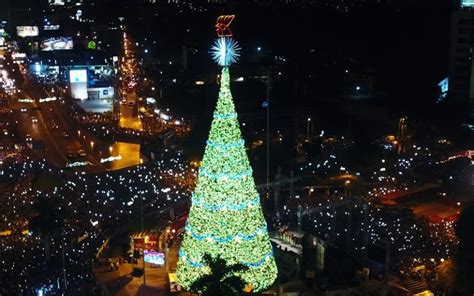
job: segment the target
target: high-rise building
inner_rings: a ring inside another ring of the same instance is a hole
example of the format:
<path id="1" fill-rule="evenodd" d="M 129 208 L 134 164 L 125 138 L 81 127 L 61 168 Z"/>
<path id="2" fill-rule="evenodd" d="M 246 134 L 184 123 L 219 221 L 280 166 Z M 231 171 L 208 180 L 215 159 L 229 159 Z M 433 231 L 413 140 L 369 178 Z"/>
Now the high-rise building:
<path id="1" fill-rule="evenodd" d="M 452 14 L 451 37 L 449 63 L 449 100 L 453 103 L 465 107 L 474 106 L 474 16 L 474 0 L 460 0 L 456 6 Z"/>

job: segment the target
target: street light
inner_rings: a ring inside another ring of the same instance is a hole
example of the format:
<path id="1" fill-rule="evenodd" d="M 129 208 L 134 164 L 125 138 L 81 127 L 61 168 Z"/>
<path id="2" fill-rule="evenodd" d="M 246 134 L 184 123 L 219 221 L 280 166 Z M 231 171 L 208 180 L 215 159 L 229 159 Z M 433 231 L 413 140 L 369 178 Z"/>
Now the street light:
<path id="1" fill-rule="evenodd" d="M 143 272 L 143 281 L 144 291 L 144 295 L 146 295 L 146 275 L 145 252 L 145 242 L 143 239 L 143 256 L 142 260 Z M 140 205 L 141 224 L 141 231 L 143 235 L 144 230 L 144 226 L 143 207 L 143 203 L 144 197 L 143 192 L 141 192 Z"/>
<path id="2" fill-rule="evenodd" d="M 346 180 L 344 183 L 345 187 L 344 185 L 344 194 L 347 198 L 348 194 L 348 187 L 351 183 L 351 182 L 350 180 Z"/>
<path id="3" fill-rule="evenodd" d="M 267 198 L 269 197 L 270 165 L 270 101 L 271 81 L 270 70 L 269 70 L 266 77 L 267 86 L 266 115 L 266 126 L 267 124 L 266 133 L 266 166 L 266 180 L 267 194 Z M 261 50 L 260 46 L 259 48 L 259 52 Z"/>
<path id="4" fill-rule="evenodd" d="M 308 116 L 307 121 L 307 138 L 309 141 L 310 137 L 310 131 L 311 117 Z"/>

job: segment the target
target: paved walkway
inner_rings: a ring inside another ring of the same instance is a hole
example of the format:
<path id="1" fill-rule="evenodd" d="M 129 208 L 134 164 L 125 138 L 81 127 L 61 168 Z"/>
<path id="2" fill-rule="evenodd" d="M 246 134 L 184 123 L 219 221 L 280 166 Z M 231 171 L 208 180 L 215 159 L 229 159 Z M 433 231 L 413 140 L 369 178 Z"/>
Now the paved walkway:
<path id="1" fill-rule="evenodd" d="M 165 266 L 156 268 L 150 266 L 150 264 L 146 264 L 145 272 L 146 284 L 146 290 L 143 284 L 143 276 L 139 277 L 133 277 L 132 273 L 135 266 L 141 268 L 143 263 L 139 260 L 138 265 L 128 264 L 124 264 L 120 265 L 118 270 L 111 271 L 108 266 L 97 268 L 94 272 L 99 283 L 103 284 L 105 295 L 124 296 L 140 296 L 145 295 L 162 296 L 169 295 L 168 273 Z M 173 272 L 176 268 L 177 258 L 177 249 L 172 249 L 168 252 L 169 264 L 169 270 Z"/>

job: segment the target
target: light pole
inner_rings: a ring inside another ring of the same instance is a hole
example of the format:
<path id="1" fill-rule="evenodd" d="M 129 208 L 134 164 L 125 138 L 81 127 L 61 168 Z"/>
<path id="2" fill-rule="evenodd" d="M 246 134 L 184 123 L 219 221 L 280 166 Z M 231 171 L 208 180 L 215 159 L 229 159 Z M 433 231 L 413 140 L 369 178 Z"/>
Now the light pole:
<path id="1" fill-rule="evenodd" d="M 64 286 L 64 290 L 67 291 L 67 281 L 66 276 L 65 259 L 65 253 L 64 244 L 63 242 L 62 249 L 62 258 L 63 270 Z"/>
<path id="2" fill-rule="evenodd" d="M 146 278 L 145 267 L 146 269 L 145 260 L 145 240 L 143 237 L 143 256 L 142 260 L 143 272 L 143 284 L 144 288 L 143 291 L 144 291 L 143 295 L 146 296 Z M 144 231 L 144 226 L 143 207 L 143 194 L 141 194 L 140 203 L 141 221 L 141 230 L 142 236 Z"/>
<path id="3" fill-rule="evenodd" d="M 307 138 L 309 141 L 310 137 L 310 131 L 311 117 L 308 116 L 307 121 Z"/>
<path id="4" fill-rule="evenodd" d="M 267 127 L 266 130 L 267 136 L 266 134 L 267 141 L 266 150 L 266 180 L 267 194 L 267 198 L 269 197 L 269 193 L 270 173 L 270 99 L 271 83 L 271 79 L 270 72 L 269 70 L 266 77 L 267 87 L 267 98 L 266 123 Z"/>

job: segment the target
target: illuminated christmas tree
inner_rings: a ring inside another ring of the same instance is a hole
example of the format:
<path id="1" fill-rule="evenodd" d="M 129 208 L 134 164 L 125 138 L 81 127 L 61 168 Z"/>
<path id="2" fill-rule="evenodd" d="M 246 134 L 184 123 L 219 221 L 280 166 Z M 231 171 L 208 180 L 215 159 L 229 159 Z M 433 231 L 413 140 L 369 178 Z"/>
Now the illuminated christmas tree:
<path id="1" fill-rule="evenodd" d="M 244 144 L 230 88 L 229 65 L 236 61 L 239 49 L 237 43 L 228 35 L 219 37 L 212 49 L 214 59 L 223 67 L 220 79 L 220 91 L 201 167 L 200 166 L 198 181 L 192 197 L 192 203 L 179 256 L 177 273 L 178 283 L 188 290 L 192 283 L 209 271 L 203 260 L 205 253 L 215 257 L 220 256 L 230 265 L 239 263 L 250 267 L 240 275 L 246 283 L 255 291 L 261 291 L 269 287 L 276 280 L 277 270 L 265 220 L 262 211 L 251 168 Z"/>

